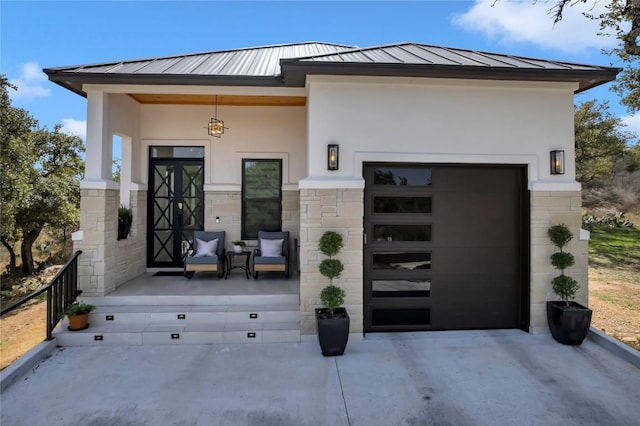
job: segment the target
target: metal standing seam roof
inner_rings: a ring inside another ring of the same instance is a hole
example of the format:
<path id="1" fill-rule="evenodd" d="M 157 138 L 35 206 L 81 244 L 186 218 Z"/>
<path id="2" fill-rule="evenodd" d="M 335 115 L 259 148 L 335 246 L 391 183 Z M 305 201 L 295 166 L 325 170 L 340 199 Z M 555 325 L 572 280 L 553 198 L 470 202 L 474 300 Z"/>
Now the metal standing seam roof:
<path id="1" fill-rule="evenodd" d="M 417 76 L 440 78 L 456 78 L 545 81 L 571 81 L 580 83 L 577 93 L 607 82 L 614 80 L 620 68 L 532 58 L 407 42 L 387 45 L 361 48 L 304 58 L 283 59 L 281 64 L 286 81 L 291 85 L 299 85 L 301 78 L 299 74 L 304 70 L 304 75 L 315 73 L 351 75 Z"/>
<path id="2" fill-rule="evenodd" d="M 247 79 L 262 80 L 258 85 L 274 85 L 276 82 L 268 82 L 264 79 L 277 79 L 277 84 L 281 85 L 280 60 L 284 58 L 307 57 L 335 53 L 345 50 L 352 50 L 355 46 L 350 46 L 317 42 L 305 42 L 307 43 L 287 44 L 188 54 L 164 57 L 120 61 L 49 68 L 43 70 L 51 80 L 84 96 L 81 84 L 92 82 L 96 83 L 153 84 L 174 84 L 173 77 L 192 77 L 192 84 L 206 84 L 211 77 L 217 78 L 224 77 L 229 82 L 252 85 Z"/>
<path id="3" fill-rule="evenodd" d="M 85 83 L 128 84 L 181 84 L 279 86 L 304 86 L 307 74 L 414 76 L 420 77 L 550 81 L 574 81 L 579 83 L 579 92 L 615 79 L 620 69 L 608 67 L 539 59 L 406 42 L 365 48 L 318 42 L 308 42 L 219 51 L 155 58 L 62 67 L 45 69 L 50 79 L 68 89 L 85 96 L 81 85 Z"/>

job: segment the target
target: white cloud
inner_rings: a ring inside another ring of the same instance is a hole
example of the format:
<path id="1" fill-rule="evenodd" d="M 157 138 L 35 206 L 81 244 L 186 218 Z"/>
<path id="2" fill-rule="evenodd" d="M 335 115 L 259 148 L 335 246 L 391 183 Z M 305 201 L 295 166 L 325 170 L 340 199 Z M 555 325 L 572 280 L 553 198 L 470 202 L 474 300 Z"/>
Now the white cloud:
<path id="1" fill-rule="evenodd" d="M 640 113 L 632 116 L 625 116 L 621 118 L 622 121 L 627 127 L 624 129 L 634 134 L 636 143 L 640 142 Z"/>
<path id="2" fill-rule="evenodd" d="M 86 140 L 86 132 L 87 124 L 86 120 L 82 121 L 68 118 L 62 120 L 61 132 L 81 137 L 82 140 Z"/>
<path id="3" fill-rule="evenodd" d="M 604 48 L 612 48 L 616 43 L 616 39 L 612 37 L 598 36 L 599 28 L 598 21 L 587 18 L 582 13 L 596 14 L 605 11 L 606 2 L 600 1 L 587 4 L 581 2 L 565 7 L 562 20 L 554 25 L 552 7 L 556 4 L 556 0 L 548 1 L 516 0 L 476 0 L 475 4 L 464 14 L 456 15 L 453 19 L 453 23 L 464 30 L 479 32 L 489 38 L 506 44 L 527 42 L 542 48 L 549 48 L 567 52 L 593 50 L 598 51 Z"/>
<path id="4" fill-rule="evenodd" d="M 19 77 L 10 79 L 10 83 L 16 86 L 18 90 L 11 90 L 9 91 L 12 101 L 23 100 L 29 100 L 40 97 L 45 97 L 50 95 L 50 89 L 44 86 L 47 80 L 46 75 L 42 72 L 38 62 L 29 62 L 22 65 Z"/>

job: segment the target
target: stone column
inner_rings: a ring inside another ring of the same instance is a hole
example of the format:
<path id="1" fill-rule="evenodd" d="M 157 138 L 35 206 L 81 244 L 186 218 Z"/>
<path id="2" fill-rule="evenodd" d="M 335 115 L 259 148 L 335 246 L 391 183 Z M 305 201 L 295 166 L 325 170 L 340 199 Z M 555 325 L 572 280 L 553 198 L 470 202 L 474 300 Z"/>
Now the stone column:
<path id="1" fill-rule="evenodd" d="M 87 131 L 85 175 L 80 185 L 81 193 L 80 211 L 80 231 L 74 234 L 74 249 L 84 251 L 79 259 L 79 287 L 85 296 L 102 296 L 115 289 L 115 278 L 111 271 L 115 268 L 117 240 L 117 227 L 119 200 L 119 185 L 112 181 L 112 142 L 108 127 L 108 94 L 100 91 L 89 91 L 87 109 Z"/>
<path id="2" fill-rule="evenodd" d="M 575 265 L 565 272 L 576 279 L 581 286 L 575 300 L 584 305 L 588 305 L 588 233 L 581 232 L 582 216 L 580 191 L 531 191 L 531 273 L 530 310 L 531 327 L 532 331 L 548 332 L 546 316 L 546 301 L 559 299 L 552 291 L 551 279 L 560 273 L 551 264 L 550 257 L 557 249 L 548 238 L 547 232 L 550 226 L 561 224 L 566 224 L 573 233 L 574 237 L 566 249 L 575 256 Z"/>
<path id="3" fill-rule="evenodd" d="M 338 189 L 300 189 L 300 262 L 301 334 L 317 334 L 315 315 L 315 308 L 321 308 L 320 293 L 323 288 L 328 285 L 328 280 L 318 272 L 318 266 L 323 257 L 318 250 L 318 243 L 323 233 L 329 230 L 341 233 L 344 238 L 344 247 L 337 256 L 346 267 L 340 277 L 334 280 L 334 284 L 346 291 L 345 306 L 351 318 L 350 333 L 362 332 L 363 328 L 363 215 L 364 211 L 363 196 L 363 188 L 340 188 Z"/>
<path id="4" fill-rule="evenodd" d="M 78 275 L 79 287 L 85 296 L 104 296 L 115 288 L 114 275 L 106 273 L 115 267 L 115 251 L 117 240 L 117 231 L 119 191 L 115 190 L 95 189 L 81 189 L 81 201 L 80 205 L 81 213 L 80 223 L 81 237 L 74 240 L 74 249 L 83 251 L 79 259 Z"/>

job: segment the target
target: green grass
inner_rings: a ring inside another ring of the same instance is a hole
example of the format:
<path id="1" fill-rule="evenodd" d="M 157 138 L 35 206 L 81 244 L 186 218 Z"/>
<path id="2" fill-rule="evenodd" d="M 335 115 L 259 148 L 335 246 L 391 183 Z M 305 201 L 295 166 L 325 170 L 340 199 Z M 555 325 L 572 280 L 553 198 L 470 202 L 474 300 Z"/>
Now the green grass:
<path id="1" fill-rule="evenodd" d="M 589 244 L 590 265 L 598 267 L 619 268 L 630 269 L 640 273 L 640 229 L 636 228 L 611 228 L 598 226 L 592 229 Z"/>
<path id="2" fill-rule="evenodd" d="M 590 295 L 607 302 L 613 303 L 617 305 L 625 307 L 632 310 L 639 310 L 640 306 L 635 306 L 634 301 L 627 298 L 623 296 L 619 296 L 613 295 L 599 291 L 591 291 Z"/>

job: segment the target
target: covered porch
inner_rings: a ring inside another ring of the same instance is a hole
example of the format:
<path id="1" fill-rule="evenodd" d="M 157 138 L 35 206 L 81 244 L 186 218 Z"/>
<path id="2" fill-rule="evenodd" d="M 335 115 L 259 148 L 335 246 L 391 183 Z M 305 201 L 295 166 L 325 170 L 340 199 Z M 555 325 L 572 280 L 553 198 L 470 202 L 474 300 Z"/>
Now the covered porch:
<path id="1" fill-rule="evenodd" d="M 299 275 L 294 271 L 288 279 L 281 273 L 261 273 L 258 279 L 251 278 L 247 279 L 243 271 L 233 270 L 227 279 L 219 279 L 214 272 L 200 272 L 195 274 L 192 279 L 188 279 L 181 275 L 183 271 L 175 271 L 179 276 L 159 276 L 154 272 L 146 272 L 135 277 L 120 286 L 104 297 L 125 297 L 138 296 L 161 297 L 187 297 L 197 301 L 198 297 L 246 296 L 258 299 L 262 296 L 283 295 L 299 295 L 300 281 Z M 97 297 L 92 299 L 99 300 L 102 298 Z"/>

